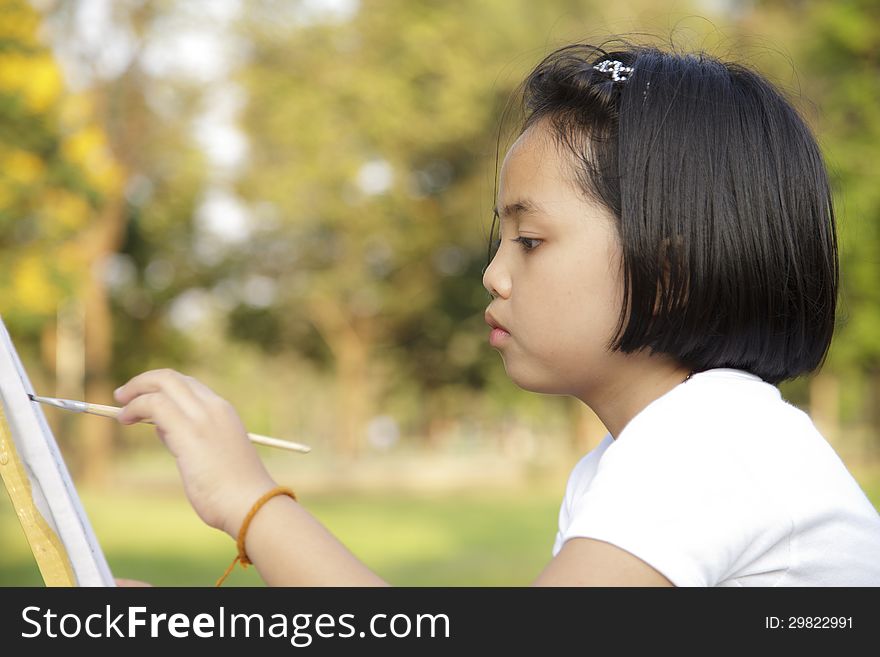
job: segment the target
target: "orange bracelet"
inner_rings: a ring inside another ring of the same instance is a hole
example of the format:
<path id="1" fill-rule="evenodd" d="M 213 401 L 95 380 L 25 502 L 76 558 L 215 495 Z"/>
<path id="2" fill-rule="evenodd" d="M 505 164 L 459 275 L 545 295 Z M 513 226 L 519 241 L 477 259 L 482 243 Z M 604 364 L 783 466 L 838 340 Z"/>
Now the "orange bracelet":
<path id="1" fill-rule="evenodd" d="M 295 493 L 288 487 L 279 486 L 267 492 L 256 501 L 244 519 L 237 538 L 237 546 L 238 554 L 222 576 L 216 582 L 217 587 L 221 586 L 233 569 L 237 562 L 241 564 L 243 569 L 251 564 L 245 550 L 245 539 L 247 531 L 251 521 L 260 508 L 270 499 L 278 495 L 286 495 L 291 497 L 295 502 L 297 499 Z"/>

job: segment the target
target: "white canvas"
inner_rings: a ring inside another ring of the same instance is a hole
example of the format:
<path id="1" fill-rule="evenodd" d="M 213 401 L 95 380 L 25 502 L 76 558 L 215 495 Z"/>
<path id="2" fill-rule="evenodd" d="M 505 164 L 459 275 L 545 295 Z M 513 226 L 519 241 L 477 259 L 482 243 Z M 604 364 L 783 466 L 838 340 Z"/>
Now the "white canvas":
<path id="1" fill-rule="evenodd" d="M 84 511 L 62 456 L 39 404 L 30 400 L 27 394 L 35 394 L 5 326 L 0 317 L 0 399 L 16 450 L 30 480 L 33 501 L 38 511 L 59 538 L 67 553 L 77 586 L 114 586 L 114 579 Z"/>

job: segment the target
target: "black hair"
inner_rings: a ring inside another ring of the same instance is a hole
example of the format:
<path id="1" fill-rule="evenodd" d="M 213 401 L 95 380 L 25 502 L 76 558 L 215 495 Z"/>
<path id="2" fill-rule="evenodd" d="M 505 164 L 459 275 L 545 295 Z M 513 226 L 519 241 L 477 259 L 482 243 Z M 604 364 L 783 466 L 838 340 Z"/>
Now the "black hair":
<path id="1" fill-rule="evenodd" d="M 614 217 L 622 251 L 624 302 L 610 349 L 630 353 L 645 348 L 672 356 L 695 371 L 724 367 L 746 370 L 773 384 L 813 371 L 824 362 L 834 330 L 839 268 L 830 184 L 819 147 L 802 116 L 773 84 L 749 67 L 700 53 L 670 52 L 616 38 L 614 50 L 583 44 L 568 45 L 548 55 L 528 76 L 521 86 L 525 128 L 546 120 L 558 146 L 572 153 L 579 190 L 608 209 Z M 618 61 L 632 71 L 604 72 L 593 67 L 605 60 Z"/>

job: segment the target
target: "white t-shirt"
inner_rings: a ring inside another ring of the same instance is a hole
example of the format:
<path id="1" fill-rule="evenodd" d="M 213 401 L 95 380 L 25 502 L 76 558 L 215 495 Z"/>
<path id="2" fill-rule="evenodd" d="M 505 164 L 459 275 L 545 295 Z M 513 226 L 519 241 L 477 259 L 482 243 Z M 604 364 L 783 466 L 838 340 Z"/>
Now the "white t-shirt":
<path id="1" fill-rule="evenodd" d="M 559 529 L 553 549 L 554 557 L 568 538 L 587 537 L 611 543 L 642 559 L 678 586 L 880 586 L 880 516 L 831 446 L 817 430 L 807 414 L 785 401 L 776 387 L 745 371 L 720 368 L 697 373 L 648 405 L 629 422 L 615 441 L 609 434 L 573 467 L 559 515 Z"/>

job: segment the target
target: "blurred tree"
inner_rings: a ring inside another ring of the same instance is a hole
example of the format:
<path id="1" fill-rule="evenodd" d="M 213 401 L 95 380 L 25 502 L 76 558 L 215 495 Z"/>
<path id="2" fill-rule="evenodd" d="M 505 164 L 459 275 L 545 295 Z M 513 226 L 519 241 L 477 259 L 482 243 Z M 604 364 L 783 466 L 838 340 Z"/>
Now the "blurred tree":
<path id="1" fill-rule="evenodd" d="M 872 176 L 880 152 L 880 83 L 880 4 L 871 0 L 858 0 L 842 3 L 813 3 L 790 0 L 763 0 L 758 5 L 749 26 L 760 27 L 788 48 L 801 75 L 791 86 L 793 94 L 803 93 L 812 104 L 804 108 L 817 133 L 830 170 L 835 201 L 841 261 L 841 293 L 839 301 L 839 323 L 826 368 L 811 381 L 811 405 L 830 433 L 845 436 L 840 430 L 839 399 L 860 397 L 850 419 L 866 419 L 872 428 L 874 449 L 880 447 L 880 260 L 880 189 Z M 847 380 L 847 386 L 839 386 L 839 379 Z M 855 394 L 864 386 L 865 394 Z"/>
<path id="2" fill-rule="evenodd" d="M 313 357 L 332 360 L 339 377 L 340 446 L 347 454 L 356 454 L 364 422 L 377 398 L 400 386 L 415 385 L 424 393 L 423 433 L 431 437 L 435 418 L 457 414 L 452 405 L 486 384 L 488 369 L 498 366 L 497 355 L 485 346 L 483 313 L 489 298 L 480 281 L 485 264 L 499 116 L 524 72 L 544 50 L 546 34 L 530 29 L 535 24 L 549 25 L 561 15 L 571 18 L 572 31 L 585 22 L 593 3 L 574 2 L 540 3 L 490 1 L 478 3 L 393 0 L 361 2 L 352 16 L 314 16 L 304 13 L 305 4 L 257 0 L 248 3 L 241 26 L 252 47 L 241 77 L 249 98 L 244 121 L 251 143 L 251 160 L 240 185 L 241 195 L 260 205 L 271 220 L 240 254 L 241 267 L 255 268 L 278 283 L 278 298 L 271 309 L 273 341 L 295 349 L 314 344 Z M 238 335 L 265 342 L 266 320 L 255 322 L 244 314 L 238 326 Z M 377 359 L 394 362 L 390 379 L 377 381 L 370 364 Z"/>
<path id="3" fill-rule="evenodd" d="M 229 337 L 260 345 L 268 354 L 294 352 L 336 372 L 339 448 L 355 456 L 374 407 L 403 397 L 422 405 L 413 434 L 436 438 L 446 429 L 442 417 L 504 412 L 527 403 L 501 375 L 497 354 L 486 346 L 482 315 L 489 298 L 480 283 L 486 252 L 500 117 L 522 75 L 556 44 L 597 35 L 609 22 L 619 29 L 648 29 L 650 1 L 635 0 L 612 7 L 593 2 L 370 0 L 349 3 L 261 0 L 211 4 L 130 0 L 101 4 L 111 12 L 98 37 L 83 35 L 88 2 L 44 1 L 54 41 L 66 64 L 79 64 L 81 91 L 76 112 L 21 110 L 41 95 L 14 85 L 53 88 L 58 107 L 66 104 L 57 72 L 22 74 L 20 65 L 0 67 L 3 107 L 5 177 L 0 183 L 0 249 L 11 264 L 0 271 L 0 309 L 35 336 L 69 289 L 86 290 L 80 298 L 97 341 L 88 354 L 91 381 L 105 381 L 87 394 L 108 402 L 110 385 L 151 366 L 190 366 L 203 335 L 174 328 L 205 304 L 224 313 Z M 867 374 L 877 361 L 877 193 L 863 175 L 876 148 L 876 61 L 871 2 L 832 5 L 766 0 L 754 3 L 715 3 L 735 36 L 723 45 L 738 52 L 750 33 L 763 34 L 796 50 L 800 69 L 810 68 L 810 89 L 831 124 L 819 131 L 846 190 L 843 239 L 845 306 L 851 317 L 835 344 L 829 372 Z M 209 151 L 223 147 L 216 135 L 197 141 L 205 116 L 231 101 L 244 107 L 242 138 L 250 144 L 242 167 L 218 171 Z M 50 190 L 63 191 L 85 205 L 78 215 L 57 199 L 52 206 L 82 219 L 48 224 L 13 220 L 51 202 Z M 102 169 L 63 158 L 91 143 L 112 164 L 113 184 L 106 188 L 89 179 Z M 66 151 L 52 142 L 55 115 L 93 129 Z M 576 443 L 584 450 L 596 421 L 573 405 L 570 421 Z M 213 77 L 179 73 L 188 60 L 208 67 L 221 58 L 233 61 L 228 72 Z M 238 17 L 234 32 L 223 32 L 216 17 L 232 7 Z M 800 11 L 819 38 L 805 41 L 802 23 L 790 17 Z M 213 31 L 226 50 L 205 49 L 204 35 Z M 496 404 L 477 408 L 478 393 L 491 388 Z M 15 12 L 4 11 L 2 30 L 13 30 Z M 702 46 L 713 25 L 693 30 Z M 224 361 L 217 353 L 210 364 L 222 377 Z M 24 2 L 15 2 L 16 12 L 35 16 Z M 2 43 L 31 43 L 13 34 Z M 20 51 L 4 44 L 2 57 Z M 112 319 L 113 351 L 106 349 Z M 94 263 L 102 276 L 87 276 Z"/>
<path id="4" fill-rule="evenodd" d="M 59 332 L 64 332 L 66 317 L 84 345 L 79 346 L 89 370 L 73 367 L 74 380 L 57 379 L 58 392 L 83 393 L 82 373 L 86 373 L 86 393 L 106 378 L 110 361 L 110 318 L 107 312 L 100 267 L 106 254 L 113 251 L 118 240 L 122 171 L 108 148 L 106 133 L 95 119 L 94 97 L 67 92 L 50 50 L 39 39 L 40 17 L 24 0 L 4 0 L 0 6 L 0 217 L 0 248 L 3 254 L 3 266 L 0 270 L 0 310 L 21 345 L 41 337 L 49 367 L 54 369 L 56 316 Z M 75 450 L 87 479 L 100 479 L 110 446 L 109 434 L 98 431 L 79 437 Z M 58 363 L 59 375 L 67 371 Z"/>
<path id="5" fill-rule="evenodd" d="M 71 117 L 92 129 L 76 142 L 82 159 L 96 142 L 115 168 L 113 195 L 93 193 L 91 202 L 102 211 L 88 220 L 88 231 L 70 227 L 87 256 L 68 266 L 81 280 L 77 295 L 58 309 L 59 329 L 67 324 L 69 331 L 59 331 L 58 342 L 75 345 L 77 328 L 85 344 L 79 359 L 85 366 L 85 390 L 69 395 L 110 403 L 114 386 L 149 367 L 191 365 L 194 336 L 178 330 L 173 318 L 192 311 L 192 299 L 224 277 L 223 269 L 199 240 L 198 214 L 207 194 L 207 163 L 203 145 L 198 143 L 199 118 L 209 106 L 213 86 L 180 66 L 192 61 L 192 49 L 187 46 L 188 58 L 170 52 L 185 42 L 194 23 L 209 33 L 214 26 L 205 17 L 205 8 L 173 1 L 148 3 L 132 0 L 109 3 L 43 0 L 43 26 L 76 92 L 63 90 L 57 69 L 59 105 L 71 104 Z M 104 473 L 114 440 L 121 435 L 117 424 L 82 419 L 78 424 L 85 434 L 75 440 L 86 452 L 73 462 L 86 466 L 82 478 L 95 482 Z M 34 247 L 50 263 L 60 262 L 45 242 Z M 30 18 L 34 32 L 39 18 L 25 2 L 16 3 Z M 55 331 L 47 331 L 45 353 L 54 356 Z M 92 156 L 87 175 L 100 175 L 102 163 Z M 33 288 L 43 278 L 24 274 L 20 278 Z M 19 125 L 18 133 L 32 138 L 39 133 Z M 21 79 L 37 79 L 16 68 Z M 44 61 L 53 62 L 48 51 L 42 47 Z M 12 18 L 12 13 L 3 13 L 4 26 Z M 34 188 L 30 201 L 39 198 Z M 53 310 L 58 304 L 47 300 Z"/>
<path id="6" fill-rule="evenodd" d="M 38 334 L 48 321 L 54 320 L 56 309 L 62 298 L 76 294 L 86 286 L 93 254 L 91 240 L 94 223 L 116 195 L 121 179 L 119 168 L 108 152 L 106 135 L 92 119 L 94 113 L 91 98 L 65 93 L 62 77 L 49 50 L 38 40 L 39 16 L 25 1 L 3 0 L 0 27 L 0 160 L 0 246 L 4 254 L 4 266 L 0 272 L 0 312 L 25 336 Z"/>
<path id="7" fill-rule="evenodd" d="M 85 12 L 95 10 L 84 2 L 56 2 L 46 11 L 54 45 L 81 85 L 95 101 L 96 117 L 108 138 L 109 148 L 126 174 L 115 224 L 119 234 L 113 249 L 105 253 L 102 282 L 107 286 L 100 308 L 94 309 L 113 326 L 112 343 L 102 342 L 102 350 L 89 353 L 88 364 L 106 363 L 111 374 L 93 387 L 90 398 L 110 403 L 114 387 L 135 374 L 155 366 L 184 366 L 190 353 L 191 339 L 167 321 L 175 303 L 186 304 L 186 292 L 212 284 L 219 276 L 212 266 L 203 266 L 196 257 L 196 215 L 206 187 L 206 158 L 193 135 L 194 123 L 205 101 L 205 93 L 198 81 L 180 76 L 168 66 L 154 63 L 168 46 L 167 39 L 183 30 L 178 14 L 179 2 L 144 3 L 130 0 L 105 5 L 109 14 L 101 16 L 103 32 L 98 39 L 84 33 Z M 112 57 L 107 57 L 107 42 L 113 44 Z M 118 435 L 117 425 L 104 423 Z"/>
<path id="8" fill-rule="evenodd" d="M 816 39 L 795 42 L 804 50 L 805 63 L 811 75 L 819 78 L 810 86 L 816 89 L 817 101 L 826 118 L 822 134 L 833 168 L 842 253 L 841 286 L 841 323 L 830 362 L 834 373 L 853 379 L 864 378 L 868 385 L 860 415 L 868 420 L 873 429 L 874 449 L 880 448 L 880 191 L 872 174 L 880 152 L 880 82 L 880 4 L 866 0 L 828 5 L 819 3 L 809 6 L 808 24 Z"/>

